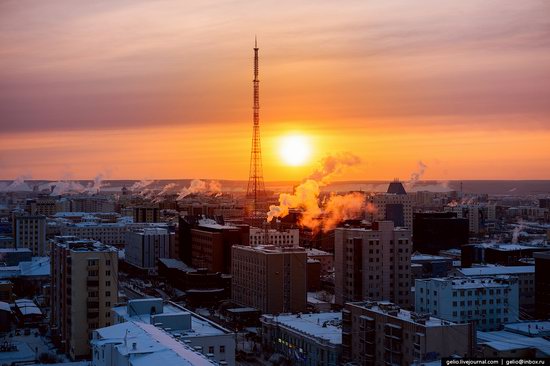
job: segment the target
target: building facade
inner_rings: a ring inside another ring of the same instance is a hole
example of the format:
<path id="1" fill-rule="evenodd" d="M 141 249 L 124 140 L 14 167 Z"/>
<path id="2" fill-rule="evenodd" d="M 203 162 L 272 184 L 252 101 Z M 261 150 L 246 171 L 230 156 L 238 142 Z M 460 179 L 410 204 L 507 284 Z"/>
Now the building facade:
<path id="1" fill-rule="evenodd" d="M 43 256 L 47 255 L 46 236 L 46 217 L 39 215 L 34 216 L 28 215 L 17 215 L 13 217 L 14 223 L 14 230 L 13 230 L 16 248 L 27 248 L 31 250 L 34 256 Z"/>
<path id="2" fill-rule="evenodd" d="M 305 250 L 300 247 L 286 247 L 264 246 L 251 247 L 247 246 L 232 246 L 232 297 L 233 301 L 243 306 L 256 308 L 267 314 L 288 313 L 301 312 L 305 310 L 307 293 L 306 288 L 306 264 L 307 258 Z"/>
<path id="3" fill-rule="evenodd" d="M 125 259 L 127 263 L 137 268 L 150 271 L 155 272 L 157 268 L 159 258 L 170 258 L 170 248 L 171 244 L 174 240 L 174 234 L 168 230 L 163 228 L 145 228 L 140 230 L 132 231 L 127 232 L 126 236 L 127 240 L 125 248 Z"/>
<path id="4" fill-rule="evenodd" d="M 335 303 L 342 305 L 347 301 L 378 300 L 388 300 L 406 307 L 410 301 L 411 279 L 411 255 L 412 248 L 411 233 L 409 229 L 395 227 L 392 221 L 375 222 L 372 229 L 337 228 L 335 234 Z"/>
<path id="5" fill-rule="evenodd" d="M 92 331 L 98 328 L 109 326 L 113 323 L 113 315 L 111 309 L 118 302 L 118 261 L 117 252 L 114 247 L 104 245 L 96 241 L 84 240 L 68 237 L 57 237 L 51 251 L 51 326 L 52 336 L 59 344 L 61 349 L 73 359 L 78 359 L 90 356 L 89 340 L 92 336 Z"/>
<path id="6" fill-rule="evenodd" d="M 342 316 L 342 341 L 344 361 L 352 361 L 360 365 L 409 365 L 422 362 L 432 361 L 453 355 L 457 355 L 461 357 L 472 357 L 475 346 L 475 329 L 467 324 L 458 324 L 445 321 L 441 319 L 400 309 L 397 305 L 387 302 L 359 302 L 346 304 Z"/>
<path id="7" fill-rule="evenodd" d="M 341 313 L 325 312 L 326 313 L 287 315 L 265 315 L 261 317 L 263 341 L 264 346 L 286 356 L 290 361 L 300 365 L 309 366 L 335 366 L 341 363 L 342 343 Z"/>
<path id="8" fill-rule="evenodd" d="M 497 330 L 503 324 L 517 321 L 519 317 L 519 301 L 518 278 L 510 276 L 492 276 L 494 277 L 466 278 L 447 278 L 417 279 L 415 283 L 415 311 L 422 313 L 428 313 L 448 321 L 464 324 L 473 322 L 478 330 L 487 331 Z"/>

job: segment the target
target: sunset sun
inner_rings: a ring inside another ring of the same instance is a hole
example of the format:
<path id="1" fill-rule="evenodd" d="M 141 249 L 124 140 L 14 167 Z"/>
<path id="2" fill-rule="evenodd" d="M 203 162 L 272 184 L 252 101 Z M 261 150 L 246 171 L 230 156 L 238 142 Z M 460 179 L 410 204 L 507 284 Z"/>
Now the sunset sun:
<path id="1" fill-rule="evenodd" d="M 310 157 L 311 153 L 311 148 L 309 139 L 306 136 L 293 134 L 294 135 L 286 135 L 280 139 L 279 148 L 279 153 L 282 160 L 285 164 L 293 166 L 299 166 L 303 165 L 307 163 Z"/>

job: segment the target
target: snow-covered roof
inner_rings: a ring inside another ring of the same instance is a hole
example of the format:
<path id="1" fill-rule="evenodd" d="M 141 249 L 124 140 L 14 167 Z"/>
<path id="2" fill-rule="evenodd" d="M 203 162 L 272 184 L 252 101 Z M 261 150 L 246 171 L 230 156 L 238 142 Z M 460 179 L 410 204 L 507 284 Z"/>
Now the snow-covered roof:
<path id="1" fill-rule="evenodd" d="M 42 315 L 41 311 L 38 307 L 32 300 L 24 299 L 17 299 L 19 300 L 15 300 L 16 307 L 18 308 L 22 315 Z"/>
<path id="2" fill-rule="evenodd" d="M 280 315 L 276 316 L 270 315 L 262 315 L 262 322 L 269 323 L 278 324 L 279 327 L 283 327 L 296 332 L 301 333 L 310 337 L 326 341 L 335 345 L 340 345 L 342 342 L 342 330 L 341 326 L 342 314 L 341 312 L 328 312 L 324 313 L 305 314 L 293 315 Z"/>
<path id="3" fill-rule="evenodd" d="M 99 346 L 106 343 L 120 343 L 115 347 L 122 356 L 132 356 L 132 365 L 173 365 L 190 366 L 194 365 L 203 366 L 210 366 L 216 364 L 206 358 L 201 354 L 196 352 L 188 346 L 180 342 L 164 331 L 152 325 L 131 321 L 112 326 L 98 329 L 97 331 L 98 338 L 91 341 L 94 346 Z"/>
<path id="4" fill-rule="evenodd" d="M 9 304 L 6 302 L 4 302 L 0 301 L 0 310 L 4 311 L 11 312 L 11 308 Z"/>
<path id="5" fill-rule="evenodd" d="M 478 330 L 477 335 L 478 343 L 486 345 L 498 351 L 508 351 L 529 348 L 535 348 L 546 356 L 550 356 L 550 341 L 539 337 L 530 337 L 507 331 L 481 332 Z"/>
<path id="6" fill-rule="evenodd" d="M 307 256 L 311 257 L 318 256 L 332 256 L 332 253 L 331 253 L 314 248 L 309 248 L 307 249 L 306 250 Z"/>
<path id="7" fill-rule="evenodd" d="M 527 336 L 550 335 L 550 321 L 523 321 L 525 322 L 508 323 L 504 325 L 504 330 L 525 335 Z"/>
<path id="8" fill-rule="evenodd" d="M 163 309 L 162 314 L 177 314 L 185 312 L 189 312 L 191 315 L 191 329 L 187 330 L 173 330 L 184 337 L 189 336 L 213 336 L 227 334 L 229 331 L 199 316 L 195 313 L 189 311 L 175 306 L 169 303 L 165 303 L 162 308 Z M 117 315 L 123 318 L 127 321 L 131 321 L 149 324 L 151 324 L 151 316 L 149 313 L 130 316 L 128 313 L 128 308 L 125 304 L 124 306 L 119 306 L 112 309 Z M 153 299 L 148 298 L 146 299 L 138 299 L 137 301 L 149 302 Z"/>
<path id="9" fill-rule="evenodd" d="M 484 276 L 499 275 L 518 274 L 522 274 L 535 273 L 535 266 L 486 266 L 488 267 L 483 267 L 463 268 L 458 270 L 464 275 L 467 276 Z"/>

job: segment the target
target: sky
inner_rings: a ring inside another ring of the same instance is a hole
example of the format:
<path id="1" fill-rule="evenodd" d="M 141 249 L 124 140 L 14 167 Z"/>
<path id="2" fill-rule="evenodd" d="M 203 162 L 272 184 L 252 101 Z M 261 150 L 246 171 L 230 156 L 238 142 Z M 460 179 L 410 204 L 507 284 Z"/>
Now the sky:
<path id="1" fill-rule="evenodd" d="M 342 173 L 341 180 L 407 179 L 421 161 L 427 167 L 423 179 L 550 179 L 550 3 L 545 0 L 453 0 L 285 1 L 238 1 L 52 0 L 48 1 L 0 0 L 0 180 L 21 176 L 37 179 L 91 179 L 100 172 L 108 179 L 145 179 L 198 178 L 247 180 L 252 132 L 252 71 L 254 35 L 258 37 L 260 57 L 260 114 L 264 176 L 266 180 L 297 180 L 308 176 L 323 156 L 347 152 L 360 156 L 362 163 Z M 289 166 L 279 155 L 281 139 L 290 134 L 303 135 L 311 144 L 311 159 L 302 166 Z"/>

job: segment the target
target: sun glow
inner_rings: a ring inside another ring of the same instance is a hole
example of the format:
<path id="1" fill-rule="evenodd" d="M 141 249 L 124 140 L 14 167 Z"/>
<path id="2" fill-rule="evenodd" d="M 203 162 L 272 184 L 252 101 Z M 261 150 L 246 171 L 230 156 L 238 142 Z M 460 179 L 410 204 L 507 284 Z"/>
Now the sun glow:
<path id="1" fill-rule="evenodd" d="M 309 139 L 306 136 L 294 134 L 284 136 L 280 139 L 279 148 L 279 153 L 282 160 L 285 164 L 292 166 L 301 166 L 305 164 L 309 161 L 311 154 L 311 147 Z"/>

